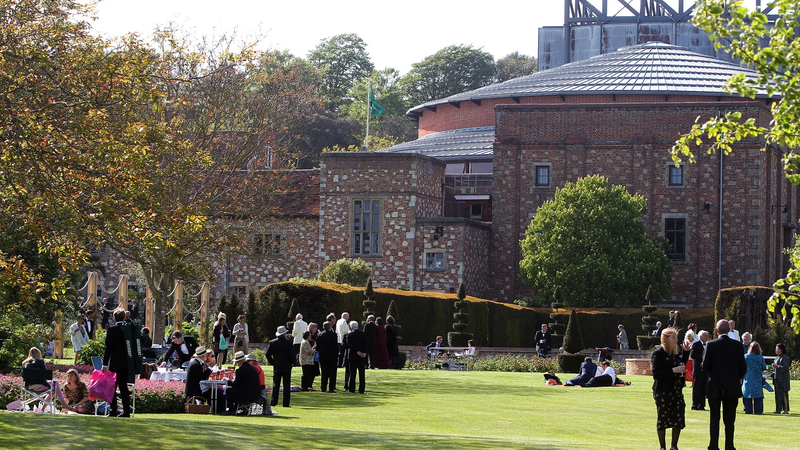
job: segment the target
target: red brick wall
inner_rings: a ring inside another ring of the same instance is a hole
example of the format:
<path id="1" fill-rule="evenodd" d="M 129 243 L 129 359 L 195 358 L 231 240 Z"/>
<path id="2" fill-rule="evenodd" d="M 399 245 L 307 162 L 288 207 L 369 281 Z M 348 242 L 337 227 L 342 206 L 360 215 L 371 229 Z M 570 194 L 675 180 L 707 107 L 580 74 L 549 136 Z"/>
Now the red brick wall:
<path id="1" fill-rule="evenodd" d="M 643 194 L 648 199 L 648 212 L 643 219 L 650 234 L 663 236 L 663 220 L 666 215 L 679 214 L 687 218 L 687 261 L 674 263 L 674 294 L 663 302 L 712 306 L 718 288 L 719 192 L 719 156 L 698 152 L 698 163 L 684 165 L 685 188 L 667 187 L 667 165 L 671 160 L 668 150 L 680 134 L 688 131 L 697 116 L 707 117 L 735 109 L 765 125 L 769 122 L 769 113 L 761 103 L 664 103 L 655 104 L 501 106 L 497 108 L 493 209 L 491 269 L 497 299 L 510 301 L 530 294 L 517 278 L 521 256 L 519 244 L 534 212 L 542 202 L 553 197 L 555 188 L 583 176 L 598 174 L 608 177 L 613 184 L 626 186 L 630 192 Z M 750 141 L 738 144 L 733 154 L 724 157 L 723 206 L 722 287 L 757 284 L 769 286 L 780 273 L 780 249 L 784 241 L 783 227 L 771 224 L 776 216 L 769 205 L 780 203 L 778 197 L 793 200 L 789 219 L 796 218 L 796 189 L 790 186 L 776 167 L 781 152 L 761 153 L 762 141 Z M 551 164 L 551 185 L 548 189 L 533 186 L 533 167 L 536 163 Z M 710 203 L 710 211 L 702 211 L 706 202 Z"/>

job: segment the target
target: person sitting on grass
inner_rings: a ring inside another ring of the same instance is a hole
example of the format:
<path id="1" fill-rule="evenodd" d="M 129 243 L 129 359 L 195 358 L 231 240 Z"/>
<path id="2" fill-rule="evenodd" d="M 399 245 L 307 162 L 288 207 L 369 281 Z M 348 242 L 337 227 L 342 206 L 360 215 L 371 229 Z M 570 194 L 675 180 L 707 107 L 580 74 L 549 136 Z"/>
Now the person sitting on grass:
<path id="1" fill-rule="evenodd" d="M 568 386 L 581 386 L 589 382 L 594 376 L 597 371 L 597 365 L 593 362 L 591 357 L 587 356 L 584 361 L 581 365 L 579 375 L 567 381 L 565 385 Z"/>
<path id="2" fill-rule="evenodd" d="M 602 361 L 599 369 L 598 367 L 598 373 L 585 384 L 581 386 L 585 387 L 595 387 L 614 386 L 616 379 L 616 372 L 610 365 L 609 361 Z"/>
<path id="3" fill-rule="evenodd" d="M 67 381 L 62 390 L 63 394 L 60 398 L 63 413 L 91 414 L 94 410 L 94 405 L 92 401 L 89 397 L 89 391 L 86 385 L 82 382 L 76 369 L 72 368 L 67 371 Z"/>

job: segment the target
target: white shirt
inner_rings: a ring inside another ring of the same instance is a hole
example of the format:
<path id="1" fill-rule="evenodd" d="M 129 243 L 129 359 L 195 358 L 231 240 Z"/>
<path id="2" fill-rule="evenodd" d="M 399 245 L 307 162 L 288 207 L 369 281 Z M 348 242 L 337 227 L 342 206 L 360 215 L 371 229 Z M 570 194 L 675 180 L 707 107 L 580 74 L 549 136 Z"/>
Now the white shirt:
<path id="1" fill-rule="evenodd" d="M 336 330 L 338 342 L 340 344 L 342 344 L 345 335 L 350 332 L 348 321 L 341 317 L 336 324 Z"/>
<path id="2" fill-rule="evenodd" d="M 741 342 L 740 334 L 739 331 L 734 329 L 729 331 L 728 336 L 732 339 Z"/>
<path id="3" fill-rule="evenodd" d="M 304 340 L 302 336 L 305 331 L 307 331 L 308 327 L 307 323 L 301 319 L 298 320 L 293 323 L 292 336 L 294 336 L 294 344 L 302 344 L 303 340 Z"/>
<path id="4" fill-rule="evenodd" d="M 602 375 L 610 375 L 611 379 L 612 377 L 612 383 L 616 378 L 615 370 L 610 366 L 609 366 L 603 371 Z"/>

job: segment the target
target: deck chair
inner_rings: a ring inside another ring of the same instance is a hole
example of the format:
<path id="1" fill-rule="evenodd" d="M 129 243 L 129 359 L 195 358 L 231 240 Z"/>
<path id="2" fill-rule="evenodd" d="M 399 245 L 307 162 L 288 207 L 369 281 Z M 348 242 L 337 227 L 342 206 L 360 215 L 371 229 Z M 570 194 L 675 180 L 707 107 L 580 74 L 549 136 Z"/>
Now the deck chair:
<path id="1" fill-rule="evenodd" d="M 101 400 L 96 400 L 95 407 L 95 415 L 103 415 L 104 417 L 108 417 L 112 408 L 109 403 Z M 131 394 L 131 417 L 133 417 L 135 413 L 135 400 L 136 396 L 135 383 L 127 383 Z M 91 359 L 95 370 L 102 370 L 103 362 L 101 357 L 97 356 L 92 356 Z M 117 389 L 117 395 L 119 398 L 119 392 Z"/>
<path id="2" fill-rule="evenodd" d="M 53 370 L 33 368 L 23 368 L 22 373 L 23 385 L 21 389 L 22 398 L 21 398 L 19 411 L 23 412 L 28 411 L 35 411 L 34 405 L 37 405 L 41 411 L 49 407 L 49 412 L 55 414 L 59 411 L 56 407 L 55 402 L 55 391 L 53 387 Z M 51 386 L 47 389 L 39 391 L 26 387 L 26 380 L 47 380 Z"/>

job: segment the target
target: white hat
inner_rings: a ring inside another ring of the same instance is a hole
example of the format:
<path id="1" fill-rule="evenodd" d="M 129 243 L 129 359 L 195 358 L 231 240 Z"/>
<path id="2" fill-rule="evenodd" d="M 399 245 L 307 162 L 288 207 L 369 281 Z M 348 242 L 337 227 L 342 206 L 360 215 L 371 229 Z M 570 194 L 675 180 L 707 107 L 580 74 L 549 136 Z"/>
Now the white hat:
<path id="1" fill-rule="evenodd" d="M 285 326 L 279 326 L 275 335 L 277 336 L 281 336 L 287 333 L 287 330 Z"/>
<path id="2" fill-rule="evenodd" d="M 235 353 L 234 358 L 234 362 L 237 362 L 245 360 L 246 357 L 243 351 L 239 351 Z"/>

